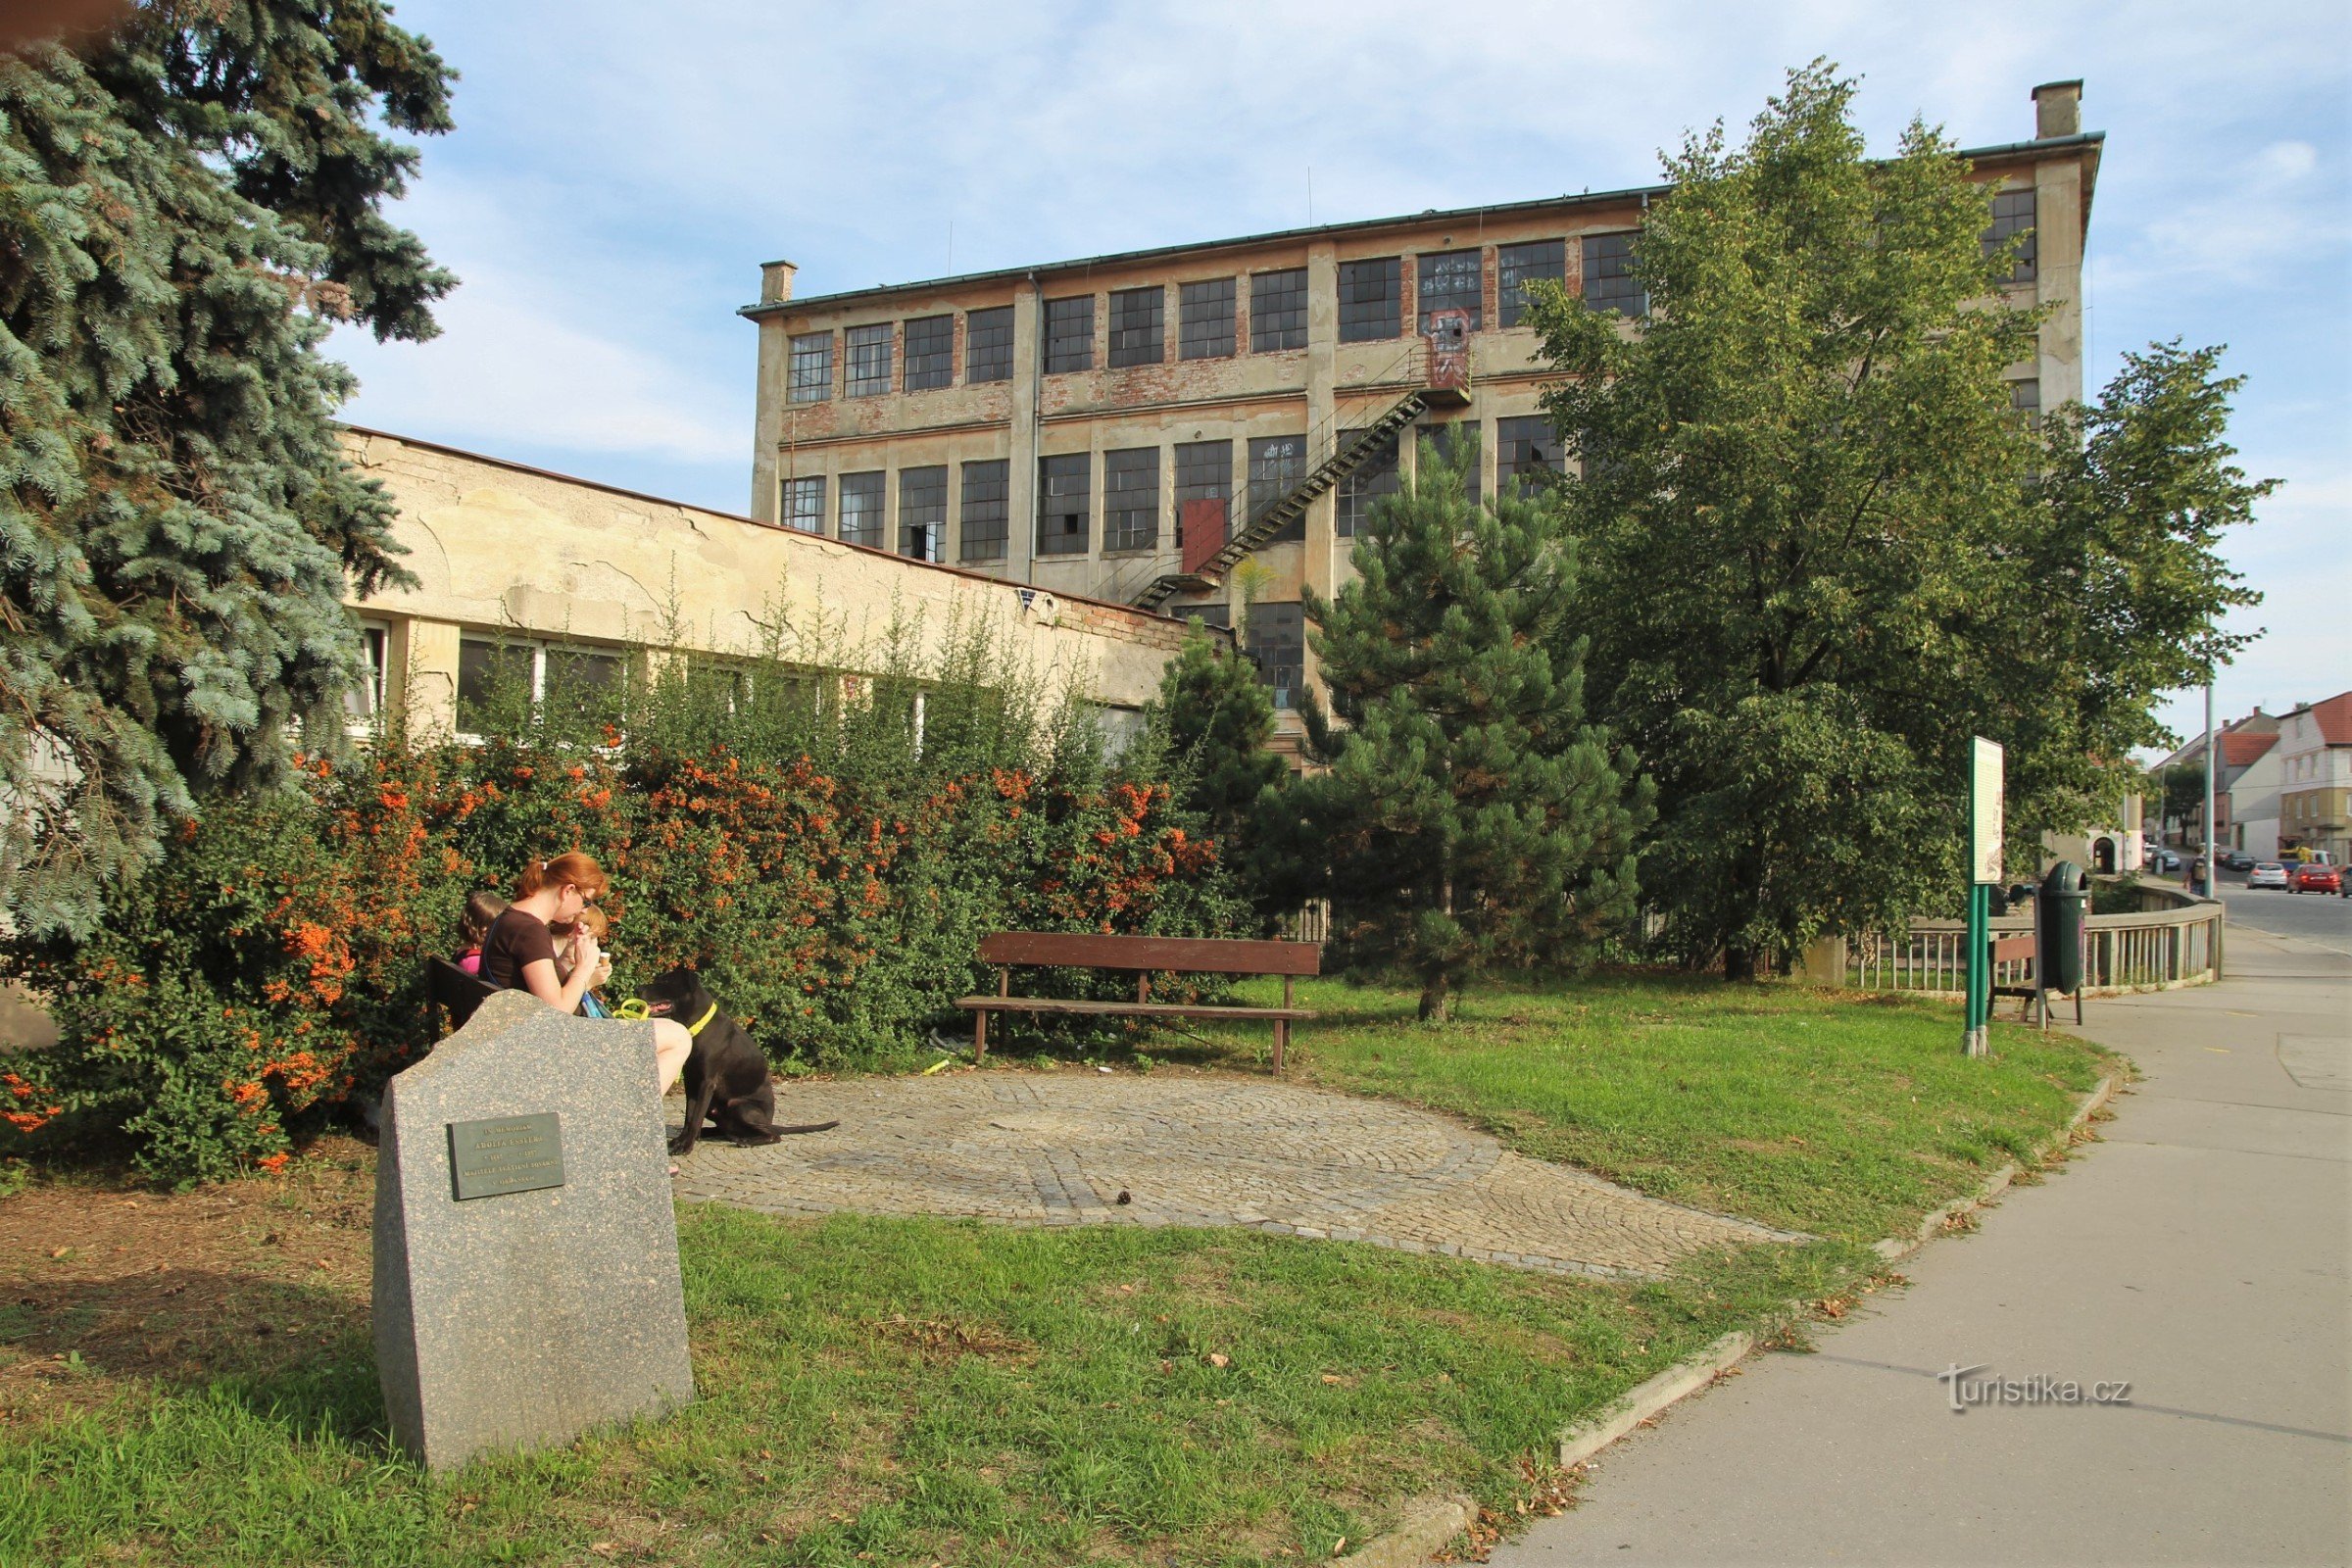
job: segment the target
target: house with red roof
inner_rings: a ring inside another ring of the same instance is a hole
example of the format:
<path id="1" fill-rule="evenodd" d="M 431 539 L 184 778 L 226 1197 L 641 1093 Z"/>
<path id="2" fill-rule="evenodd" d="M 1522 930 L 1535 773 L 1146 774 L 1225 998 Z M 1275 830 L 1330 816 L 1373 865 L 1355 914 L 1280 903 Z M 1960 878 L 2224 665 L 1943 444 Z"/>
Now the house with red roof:
<path id="1" fill-rule="evenodd" d="M 2320 702 L 2301 706 L 2280 717 L 2278 752 L 2280 774 L 2278 831 L 2278 850 L 2324 852 L 2339 866 L 2352 855 L 2352 690 Z"/>

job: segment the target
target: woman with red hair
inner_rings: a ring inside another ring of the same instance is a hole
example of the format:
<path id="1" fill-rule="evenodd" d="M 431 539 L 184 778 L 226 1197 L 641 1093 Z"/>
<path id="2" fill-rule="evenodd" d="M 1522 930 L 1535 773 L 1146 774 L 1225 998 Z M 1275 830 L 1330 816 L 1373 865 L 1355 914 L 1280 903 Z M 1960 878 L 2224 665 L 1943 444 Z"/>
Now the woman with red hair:
<path id="1" fill-rule="evenodd" d="M 524 868 L 514 900 L 492 924 L 481 946 L 480 977 L 495 987 L 526 990 L 560 1011 L 574 1012 L 598 978 L 600 948 L 595 936 L 582 926 L 572 937 L 573 960 L 567 977 L 559 973 L 552 924 L 576 926 L 581 913 L 605 894 L 610 881 L 592 857 L 572 851 Z M 693 1046 L 688 1027 L 668 1018 L 653 1018 L 659 1085 L 664 1095 L 679 1077 Z"/>

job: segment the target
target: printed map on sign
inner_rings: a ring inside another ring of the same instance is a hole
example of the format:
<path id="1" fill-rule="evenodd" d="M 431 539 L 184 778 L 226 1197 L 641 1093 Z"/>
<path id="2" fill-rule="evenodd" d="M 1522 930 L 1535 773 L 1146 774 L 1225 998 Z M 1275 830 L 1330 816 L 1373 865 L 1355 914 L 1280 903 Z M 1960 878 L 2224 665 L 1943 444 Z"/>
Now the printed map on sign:
<path id="1" fill-rule="evenodd" d="M 1997 743 L 1980 737 L 1973 740 L 1972 751 L 1970 865 L 1973 882 L 1998 885 L 2004 880 L 2002 848 L 2004 832 L 2003 796 L 2003 748 Z"/>

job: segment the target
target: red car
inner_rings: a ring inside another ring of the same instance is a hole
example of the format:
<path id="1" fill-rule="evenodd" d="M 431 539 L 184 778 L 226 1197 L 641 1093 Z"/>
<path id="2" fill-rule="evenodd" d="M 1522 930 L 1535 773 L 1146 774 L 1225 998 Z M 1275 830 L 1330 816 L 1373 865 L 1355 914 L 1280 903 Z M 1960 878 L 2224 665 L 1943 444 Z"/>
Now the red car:
<path id="1" fill-rule="evenodd" d="M 2342 873 L 2335 865 L 2322 863 L 2306 863 L 2295 868 L 2291 874 L 2291 891 L 2298 893 L 2306 892 L 2338 893 L 2342 892 Z"/>

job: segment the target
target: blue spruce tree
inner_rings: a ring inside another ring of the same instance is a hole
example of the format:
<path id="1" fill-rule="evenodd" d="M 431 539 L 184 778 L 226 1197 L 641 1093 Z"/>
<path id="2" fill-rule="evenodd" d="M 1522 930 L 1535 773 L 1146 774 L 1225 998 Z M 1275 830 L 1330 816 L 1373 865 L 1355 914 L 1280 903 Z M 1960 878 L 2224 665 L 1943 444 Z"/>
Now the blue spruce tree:
<path id="1" fill-rule="evenodd" d="M 353 381 L 318 351 L 335 318 L 367 323 L 380 338 L 431 336 L 430 304 L 455 284 L 379 207 L 402 192 L 417 154 L 386 133 L 446 131 L 451 72 L 375 0 L 148 0 L 102 35 L 25 42 L 0 57 L 0 904 L 25 934 L 86 932 L 111 889 L 151 863 L 170 825 L 193 815 L 207 792 L 265 786 L 282 775 L 305 725 L 332 734 L 341 695 L 361 670 L 344 590 L 403 582 L 388 500 L 341 460 L 332 416 Z"/>

